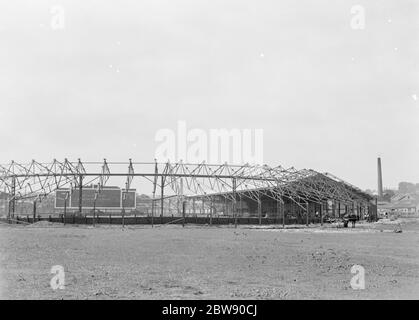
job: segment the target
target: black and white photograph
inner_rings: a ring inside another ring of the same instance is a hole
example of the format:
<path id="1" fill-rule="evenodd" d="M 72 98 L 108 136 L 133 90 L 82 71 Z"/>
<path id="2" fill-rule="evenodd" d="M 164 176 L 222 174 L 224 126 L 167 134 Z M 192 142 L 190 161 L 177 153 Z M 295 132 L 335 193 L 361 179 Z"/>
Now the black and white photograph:
<path id="1" fill-rule="evenodd" d="M 261 318 L 262 302 L 284 300 L 419 300 L 419 0 L 129 0 L 1 0 L 0 5 L 0 300 L 137 300 L 161 303 L 152 311 L 166 319 L 221 318 L 228 316 Z"/>

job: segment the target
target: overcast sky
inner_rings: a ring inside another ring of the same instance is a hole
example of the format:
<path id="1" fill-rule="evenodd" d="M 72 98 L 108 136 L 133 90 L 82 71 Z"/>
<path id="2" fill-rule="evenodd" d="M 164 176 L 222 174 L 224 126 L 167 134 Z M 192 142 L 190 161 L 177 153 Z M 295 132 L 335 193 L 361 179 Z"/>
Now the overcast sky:
<path id="1" fill-rule="evenodd" d="M 185 120 L 189 128 L 264 129 L 264 163 L 274 166 L 279 164 L 330 172 L 362 188 L 376 189 L 376 157 L 381 154 L 385 187 L 392 187 L 402 180 L 419 182 L 419 2 L 415 0 L 338 1 L 334 0 L 257 0 L 251 1 L 237 0 L 95 1 L 81 0 L 61 1 L 5 0 L 0 2 L 0 134 L 2 144 L 0 162 L 62 159 L 100 161 L 104 158 L 120 162 L 131 157 L 138 161 L 153 161 L 156 146 L 155 133 L 162 128 L 176 129 L 178 121 Z M 351 29 L 351 7 L 358 4 L 365 8 L 365 29 Z M 64 9 L 65 28 L 51 29 L 51 8 L 57 5 Z"/>

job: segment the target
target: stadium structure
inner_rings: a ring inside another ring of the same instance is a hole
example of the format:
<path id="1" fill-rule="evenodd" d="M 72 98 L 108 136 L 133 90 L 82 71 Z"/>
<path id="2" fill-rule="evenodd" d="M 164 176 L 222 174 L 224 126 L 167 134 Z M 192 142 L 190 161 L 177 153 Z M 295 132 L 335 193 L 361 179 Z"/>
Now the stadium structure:
<path id="1" fill-rule="evenodd" d="M 360 189 L 328 173 L 321 173 L 311 169 L 285 168 L 281 166 L 253 165 L 208 164 L 204 162 L 196 164 L 184 163 L 133 162 L 130 158 L 129 162 L 82 162 L 80 159 L 74 163 L 66 159 L 62 161 L 54 160 L 50 163 L 41 163 L 34 160 L 24 164 L 13 161 L 5 165 L 0 165 L 0 187 L 7 196 L 7 218 L 10 222 L 15 220 L 17 204 L 30 201 L 33 205 L 33 217 L 27 217 L 28 222 L 36 222 L 36 207 L 45 199 L 54 197 L 54 213 L 60 212 L 66 214 L 67 210 L 74 215 L 84 216 L 88 224 L 87 216 L 93 212 L 93 224 L 95 220 L 95 212 L 110 213 L 109 218 L 111 223 L 112 214 L 142 214 L 137 210 L 136 199 L 136 189 L 132 188 L 133 183 L 147 182 L 151 194 L 149 211 L 146 220 L 133 220 L 133 224 L 139 221 L 147 223 L 164 223 L 195 218 L 196 223 L 224 219 L 229 223 L 270 223 L 287 224 L 292 223 L 309 224 L 349 215 L 355 216 L 359 219 L 376 218 L 377 210 L 374 198 Z M 125 189 L 108 185 L 111 179 L 118 180 L 119 185 L 125 184 Z"/>

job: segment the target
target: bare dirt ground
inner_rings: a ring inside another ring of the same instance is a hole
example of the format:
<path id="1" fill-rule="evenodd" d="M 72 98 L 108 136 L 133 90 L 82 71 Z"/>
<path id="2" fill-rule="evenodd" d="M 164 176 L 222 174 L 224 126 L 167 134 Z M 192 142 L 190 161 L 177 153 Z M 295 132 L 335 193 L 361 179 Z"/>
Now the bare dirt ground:
<path id="1" fill-rule="evenodd" d="M 394 233 L 399 222 L 387 221 L 383 223 L 361 224 L 354 229 L 337 229 L 330 226 L 286 229 L 274 228 L 240 227 L 236 229 L 230 226 L 219 227 L 197 226 L 165 226 L 152 228 L 148 226 L 131 226 L 124 229 L 116 226 L 65 226 L 43 223 L 26 226 L 0 225 L 0 294 L 3 299 L 244 299 L 419 299 L 419 221 L 401 221 L 402 233 Z M 350 283 L 352 276 L 351 267 L 356 264 L 365 267 L 365 290 L 352 290 Z M 51 269 L 55 265 L 63 265 L 65 272 L 65 289 L 53 290 L 50 285 Z"/>

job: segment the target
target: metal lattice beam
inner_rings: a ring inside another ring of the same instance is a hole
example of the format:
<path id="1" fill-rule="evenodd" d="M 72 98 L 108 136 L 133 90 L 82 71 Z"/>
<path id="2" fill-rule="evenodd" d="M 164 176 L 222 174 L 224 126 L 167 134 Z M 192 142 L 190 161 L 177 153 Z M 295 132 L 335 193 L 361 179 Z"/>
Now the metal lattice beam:
<path id="1" fill-rule="evenodd" d="M 367 196 L 355 187 L 329 174 L 324 174 L 308 169 L 298 170 L 294 168 L 272 167 L 265 165 L 230 165 L 226 163 L 219 165 L 202 163 L 196 164 L 182 163 L 133 162 L 130 158 L 129 162 L 107 162 L 106 159 L 102 162 L 71 162 L 67 159 L 61 162 L 55 159 L 50 163 L 41 163 L 33 160 L 29 163 L 18 163 L 14 161 L 4 165 L 0 165 L 0 189 L 10 194 L 13 201 L 23 199 L 36 198 L 50 194 L 58 189 L 68 187 L 82 187 L 96 181 L 101 189 L 111 177 L 125 177 L 127 190 L 135 178 L 144 178 L 153 183 L 153 195 L 159 186 L 162 190 L 169 187 L 176 195 L 187 196 L 200 196 L 208 199 L 213 195 L 222 195 L 228 199 L 236 202 L 236 196 L 245 197 L 256 200 L 263 196 L 282 202 L 283 197 L 287 197 L 298 205 L 309 202 L 313 202 L 321 204 L 328 200 L 332 200 L 347 203 L 364 200 Z"/>

